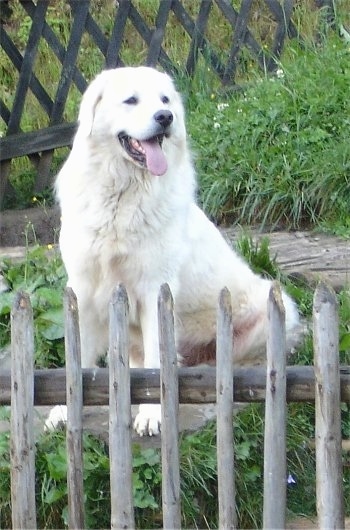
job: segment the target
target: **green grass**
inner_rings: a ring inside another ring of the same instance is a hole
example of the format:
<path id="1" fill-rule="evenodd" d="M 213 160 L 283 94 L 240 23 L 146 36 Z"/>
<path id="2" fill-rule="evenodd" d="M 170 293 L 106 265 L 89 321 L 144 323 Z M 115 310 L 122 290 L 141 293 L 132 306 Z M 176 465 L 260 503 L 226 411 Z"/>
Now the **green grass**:
<path id="1" fill-rule="evenodd" d="M 350 144 L 348 140 L 350 105 L 348 94 L 350 79 L 350 49 L 336 37 L 328 40 L 326 46 L 304 50 L 289 48 L 291 59 L 281 63 L 278 75 L 257 79 L 246 86 L 244 90 L 226 95 L 220 92 L 204 95 L 198 94 L 196 105 L 192 104 L 188 122 L 199 179 L 200 198 L 206 211 L 216 219 L 247 224 L 271 225 L 295 228 L 312 225 L 336 226 L 339 234 L 349 235 L 350 173 Z"/>
<path id="2" fill-rule="evenodd" d="M 34 311 L 36 367 L 62 366 L 64 362 L 62 294 L 66 279 L 60 256 L 50 248 L 40 246 L 28 250 L 23 262 L 3 264 L 4 275 L 10 287 L 9 292 L 1 295 L 0 318 L 0 345 L 5 347 L 10 339 L 10 310 L 15 292 L 21 289 L 30 293 Z M 180 435 L 180 456 L 182 520 L 184 528 L 217 528 L 218 512 L 217 502 L 216 423 L 212 422 L 197 433 Z M 247 407 L 234 418 L 237 507 L 240 528 L 260 528 L 262 523 L 263 453 L 264 405 L 255 404 Z M 288 516 L 303 514 L 312 517 L 315 513 L 315 454 L 308 442 L 314 437 L 314 405 L 290 403 L 288 407 L 287 460 L 288 472 L 295 482 L 287 486 Z M 64 431 L 41 434 L 36 443 L 36 493 L 38 524 L 40 528 L 62 528 L 67 522 L 66 448 Z M 107 449 L 103 443 L 89 434 L 84 434 L 84 481 L 87 528 L 106 528 L 110 526 L 109 462 Z M 161 528 L 160 454 L 156 449 L 141 449 L 136 444 L 133 449 L 133 479 L 135 514 L 138 528 Z M 256 271 L 268 276 L 280 278 L 297 301 L 300 309 L 306 318 L 310 318 L 313 293 L 307 286 L 293 282 L 281 274 L 270 251 L 267 238 L 257 246 L 249 236 L 243 235 L 235 245 Z M 0 433 L 0 528 L 10 527 L 10 472 L 9 433 Z M 345 288 L 338 294 L 340 323 L 340 363 L 350 365 L 350 291 Z M 312 338 L 310 334 L 292 360 L 297 364 L 312 364 Z M 350 516 L 350 475 L 349 456 L 344 452 L 344 493 L 346 512 Z M 350 406 L 344 403 L 342 407 L 342 438 L 350 437 Z M 0 407 L 0 419 L 9 419 L 9 407 Z"/>

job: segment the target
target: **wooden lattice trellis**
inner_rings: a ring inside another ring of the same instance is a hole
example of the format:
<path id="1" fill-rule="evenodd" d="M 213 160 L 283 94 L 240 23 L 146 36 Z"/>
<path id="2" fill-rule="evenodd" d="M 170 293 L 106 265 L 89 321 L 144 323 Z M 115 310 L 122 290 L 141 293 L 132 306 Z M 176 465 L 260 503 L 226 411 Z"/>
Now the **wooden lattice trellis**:
<path id="1" fill-rule="evenodd" d="M 63 117 L 72 84 L 82 94 L 87 86 L 87 81 L 77 63 L 83 37 L 86 33 L 103 55 L 105 68 L 122 66 L 121 50 L 125 44 L 127 24 L 131 24 L 141 38 L 147 50 L 145 63 L 152 66 L 159 66 L 173 74 L 183 72 L 193 75 L 200 60 L 204 61 L 224 85 L 234 84 L 242 49 L 246 51 L 264 70 L 271 71 L 275 70 L 286 36 L 301 38 L 292 20 L 294 0 L 259 0 L 265 9 L 269 9 L 275 28 L 271 48 L 265 49 L 257 40 L 248 26 L 250 13 L 254 5 L 254 0 L 242 0 L 238 3 L 227 0 L 198 0 L 196 14 L 191 16 L 190 2 L 178 0 L 159 0 L 153 26 L 148 23 L 142 11 L 142 2 L 137 9 L 132 0 L 120 0 L 114 3 L 114 19 L 110 35 L 107 37 L 93 17 L 91 11 L 93 0 L 66 0 L 71 12 L 71 25 L 68 43 L 65 47 L 47 20 L 47 14 L 50 3 L 45 0 L 19 0 L 31 21 L 29 36 L 23 53 L 16 47 L 7 30 L 6 19 L 1 22 L 0 44 L 18 73 L 18 81 L 11 109 L 0 97 L 0 115 L 6 126 L 6 136 L 2 138 L 0 155 L 1 169 L 0 202 L 12 190 L 8 178 L 12 158 L 28 155 L 37 170 L 35 192 L 42 191 L 49 183 L 50 167 L 54 150 L 59 147 L 70 145 L 76 124 L 65 123 Z M 60 70 L 55 96 L 51 97 L 34 70 L 40 39 L 45 41 L 59 62 Z M 190 40 L 189 50 L 183 64 L 178 65 L 171 59 L 165 44 L 165 35 L 170 16 L 174 17 Z M 27 96 L 30 91 L 34 95 L 48 119 L 48 127 L 37 131 L 23 133 L 20 126 Z M 208 22 L 214 5 L 231 29 L 231 37 L 226 50 L 217 50 L 207 35 Z M 325 7 L 328 17 L 332 18 L 332 0 L 317 0 L 316 7 Z M 11 9 L 11 4 L 6 0 L 0 0 L 0 7 Z"/>

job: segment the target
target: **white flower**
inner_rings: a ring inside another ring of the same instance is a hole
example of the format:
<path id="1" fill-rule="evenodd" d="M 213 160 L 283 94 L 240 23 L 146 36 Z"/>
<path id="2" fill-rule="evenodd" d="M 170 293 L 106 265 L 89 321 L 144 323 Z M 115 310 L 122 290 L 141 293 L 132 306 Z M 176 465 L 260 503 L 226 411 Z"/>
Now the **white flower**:
<path id="1" fill-rule="evenodd" d="M 221 127 L 220 123 L 216 122 L 214 122 L 214 129 L 217 129 Z"/>
<path id="2" fill-rule="evenodd" d="M 287 478 L 287 484 L 296 484 L 297 482 L 295 477 L 290 473 L 289 474 Z"/>
<path id="3" fill-rule="evenodd" d="M 277 78 L 284 78 L 284 71 L 280 68 L 276 70 L 276 74 Z"/>
<path id="4" fill-rule="evenodd" d="M 229 104 L 227 103 L 218 103 L 217 106 L 217 110 L 220 111 L 224 110 L 224 109 L 229 107 Z"/>

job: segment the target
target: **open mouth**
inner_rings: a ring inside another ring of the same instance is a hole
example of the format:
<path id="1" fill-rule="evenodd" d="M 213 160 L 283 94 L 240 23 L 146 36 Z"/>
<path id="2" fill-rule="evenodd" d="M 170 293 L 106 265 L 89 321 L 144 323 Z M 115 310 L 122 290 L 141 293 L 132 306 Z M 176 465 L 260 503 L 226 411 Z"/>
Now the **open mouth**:
<path id="1" fill-rule="evenodd" d="M 161 134 L 157 135 L 146 140 L 138 140 L 122 133 L 118 135 L 119 140 L 126 153 L 139 165 L 144 168 L 146 168 L 154 175 L 163 175 L 167 169 L 167 162 L 162 149 L 163 140 L 165 135 Z"/>

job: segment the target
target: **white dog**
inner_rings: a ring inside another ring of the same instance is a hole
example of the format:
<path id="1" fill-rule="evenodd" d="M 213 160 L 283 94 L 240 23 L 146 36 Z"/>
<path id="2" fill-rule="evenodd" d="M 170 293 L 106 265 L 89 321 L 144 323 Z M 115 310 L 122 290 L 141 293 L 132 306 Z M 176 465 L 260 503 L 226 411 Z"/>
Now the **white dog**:
<path id="1" fill-rule="evenodd" d="M 226 285 L 231 292 L 233 308 L 235 363 L 255 363 L 264 352 L 268 293 L 272 283 L 254 274 L 243 260 L 235 254 L 216 228 L 196 205 L 194 196 L 196 185 L 194 171 L 187 143 L 182 101 L 168 75 L 147 67 L 132 67 L 103 71 L 90 85 L 83 96 L 79 116 L 79 125 L 71 153 L 57 178 L 57 194 L 62 213 L 60 245 L 70 284 L 77 296 L 79 308 L 83 367 L 93 367 L 99 356 L 108 350 L 108 306 L 113 288 L 121 281 L 128 291 L 130 305 L 131 365 L 157 369 L 160 363 L 158 337 L 157 300 L 160 284 L 168 282 L 174 296 L 177 349 L 187 365 L 215 360 L 216 310 L 219 291 Z M 156 405 L 141 405 L 135 421 L 135 428 L 139 434 L 158 434 L 160 425 L 160 407 Z M 298 325 L 298 314 L 294 302 L 283 293 L 287 333 Z"/>

